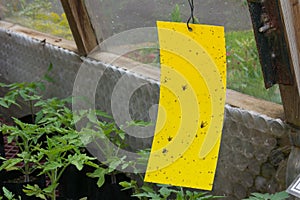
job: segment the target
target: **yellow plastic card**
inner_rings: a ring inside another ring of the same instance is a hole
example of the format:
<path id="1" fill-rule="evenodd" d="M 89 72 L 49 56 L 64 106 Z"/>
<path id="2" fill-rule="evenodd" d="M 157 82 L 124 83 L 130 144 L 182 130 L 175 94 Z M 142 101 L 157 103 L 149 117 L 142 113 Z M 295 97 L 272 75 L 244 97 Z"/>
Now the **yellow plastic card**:
<path id="1" fill-rule="evenodd" d="M 156 128 L 150 156 L 144 181 L 207 190 L 212 190 L 219 152 L 223 122 L 226 91 L 226 56 L 224 32 L 224 27 L 191 24 L 192 31 L 189 31 L 185 23 L 161 22 L 157 22 L 160 48 L 161 75 L 160 98 Z"/>

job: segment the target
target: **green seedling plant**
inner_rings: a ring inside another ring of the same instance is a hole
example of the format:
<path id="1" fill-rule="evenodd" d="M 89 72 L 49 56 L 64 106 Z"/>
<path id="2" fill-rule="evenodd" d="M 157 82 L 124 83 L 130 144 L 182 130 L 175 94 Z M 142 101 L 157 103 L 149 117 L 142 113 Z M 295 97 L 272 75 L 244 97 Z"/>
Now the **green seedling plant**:
<path id="1" fill-rule="evenodd" d="M 36 170 L 36 165 L 31 162 L 31 158 L 35 152 L 33 148 L 37 146 L 41 145 L 40 139 L 47 131 L 44 127 L 37 123 L 37 119 L 35 119 L 34 110 L 36 106 L 34 104 L 39 101 L 43 101 L 41 93 L 45 90 L 45 85 L 43 81 L 38 81 L 34 82 L 30 82 L 14 83 L 10 84 L 0 83 L 0 87 L 7 91 L 5 95 L 0 98 L 0 106 L 8 110 L 12 106 L 17 106 L 20 110 L 24 107 L 20 104 L 27 104 L 30 110 L 32 124 L 22 122 L 16 118 L 12 117 L 14 124 L 13 126 L 4 124 L 0 125 L 0 130 L 3 135 L 7 135 L 7 139 L 9 144 L 15 142 L 18 148 L 19 148 L 19 152 L 16 157 L 10 159 L 0 158 L 4 160 L 2 165 L 0 166 L 0 170 L 4 169 L 8 171 L 17 170 L 21 172 L 24 176 L 24 182 L 31 182 L 31 176 Z M 49 65 L 48 72 L 44 75 L 43 80 L 51 81 L 51 79 L 47 73 L 52 69 L 52 64 Z"/>
<path id="2" fill-rule="evenodd" d="M 30 159 L 34 153 L 33 147 L 38 146 L 38 141 L 42 136 L 46 129 L 35 124 L 28 124 L 22 122 L 16 118 L 12 118 L 15 125 L 12 126 L 4 124 L 0 125 L 0 131 L 4 134 L 2 135 L 7 135 L 8 144 L 9 143 L 15 142 L 19 149 L 19 152 L 16 157 L 7 160 L 4 158 L 0 158 L 4 160 L 3 164 L 0 166 L 0 170 L 4 169 L 8 171 L 15 170 L 19 170 L 24 176 L 24 182 L 30 182 L 30 176 L 36 169 L 36 165 L 31 165 Z M 9 108 L 13 105 L 17 106 L 21 109 L 21 106 L 17 100 L 21 100 L 29 105 L 31 112 L 32 119 L 34 119 L 33 112 L 33 102 L 42 98 L 38 94 L 37 90 L 43 88 L 42 84 L 37 82 L 38 83 L 18 83 L 8 84 L 0 83 L 0 87 L 8 89 L 8 92 L 4 96 L 0 98 L 0 105 L 5 108 Z"/>
<path id="3" fill-rule="evenodd" d="M 102 112 L 98 111 L 84 111 L 87 113 L 82 112 L 87 118 L 89 123 L 87 124 L 85 128 L 82 128 L 80 133 L 82 141 L 84 141 L 85 145 L 88 146 L 91 144 L 90 148 L 93 148 L 101 158 L 101 166 L 106 170 L 98 171 L 98 174 L 89 174 L 89 176 L 98 178 L 98 186 L 102 186 L 104 179 L 104 175 L 109 175 L 113 177 L 119 173 L 124 170 L 132 171 L 136 174 L 140 175 L 140 169 L 146 168 L 147 161 L 149 157 L 150 149 L 142 150 L 138 150 L 137 153 L 140 157 L 135 161 L 129 160 L 126 155 L 120 155 L 120 150 L 128 148 L 128 144 L 126 142 L 126 135 L 124 131 L 124 127 L 137 126 L 151 126 L 153 123 L 145 122 L 133 122 L 128 123 L 122 127 L 118 127 L 114 122 L 110 122 L 113 118 Z M 108 120 L 99 120 L 96 118 L 105 118 Z M 116 149 L 112 150 L 112 145 L 114 145 Z"/>
<path id="4" fill-rule="evenodd" d="M 123 190 L 127 190 L 130 189 L 134 191 L 133 197 L 137 197 L 141 200 L 166 200 L 172 198 L 170 199 L 183 200 L 206 200 L 222 198 L 224 197 L 220 196 L 215 196 L 208 194 L 205 192 L 193 191 L 189 190 L 185 190 L 181 187 L 172 187 L 168 185 L 162 185 L 149 183 L 145 183 L 141 186 L 137 185 L 137 181 L 132 180 L 131 182 L 127 182 L 125 181 L 120 183 L 120 184 L 123 188 Z"/>
<path id="5" fill-rule="evenodd" d="M 51 198 L 49 199 L 56 200 L 56 190 L 59 184 L 59 181 L 62 175 L 69 165 L 74 165 L 79 171 L 83 169 L 84 165 L 95 167 L 94 178 L 96 173 L 104 169 L 100 167 L 94 162 L 95 158 L 87 155 L 83 150 L 85 146 L 81 139 L 79 132 L 75 128 L 72 111 L 65 105 L 69 102 L 69 99 L 64 99 L 52 98 L 37 102 L 35 105 L 40 107 L 41 109 L 37 114 L 38 123 L 44 127 L 47 131 L 45 145 L 43 146 L 36 146 L 34 149 L 37 153 L 31 158 L 31 162 L 36 163 L 38 169 L 41 171 L 40 174 L 45 174 L 50 180 L 50 185 L 43 189 L 36 185 L 27 185 L 23 191 L 29 196 L 37 196 L 44 199 Z"/>
<path id="6" fill-rule="evenodd" d="M 49 178 L 51 184 L 47 187 L 43 189 L 40 188 L 36 185 L 27 185 L 23 191 L 29 196 L 38 196 L 44 199 L 51 198 L 49 199 L 56 200 L 56 190 L 59 184 L 59 181 L 62 175 L 68 166 L 72 165 L 76 166 L 79 171 L 83 169 L 84 165 L 94 166 L 97 171 L 93 173 L 99 173 L 100 168 L 96 164 L 92 162 L 95 158 L 89 156 L 85 154 L 80 151 L 80 147 L 83 147 L 82 143 L 78 135 L 72 130 L 70 130 L 64 133 L 67 133 L 63 136 L 58 135 L 51 138 L 47 137 L 47 145 L 44 149 L 39 147 L 35 149 L 40 152 L 32 158 L 32 162 L 38 163 L 38 167 L 41 171 L 40 175 L 41 174 L 46 174 Z M 105 172 L 105 169 L 102 170 Z"/>
<path id="7" fill-rule="evenodd" d="M 25 182 L 30 181 L 30 175 L 37 170 L 38 176 L 45 175 L 50 178 L 50 182 L 46 188 L 41 188 L 37 185 L 26 185 L 23 191 L 29 196 L 34 196 L 43 199 L 56 199 L 56 190 L 59 184 L 60 178 L 68 166 L 73 165 L 80 171 L 85 166 L 93 167 L 95 170 L 87 175 L 94 178 L 98 178 L 97 186 L 101 187 L 104 183 L 104 175 L 112 172 L 119 163 L 111 164 L 109 168 L 103 167 L 95 161 L 95 158 L 86 154 L 85 148 L 84 138 L 92 138 L 92 129 L 85 127 L 86 132 L 77 131 L 74 124 L 84 118 L 89 118 L 92 111 L 81 111 L 75 114 L 67 107 L 73 98 L 60 99 L 54 98 L 43 99 L 39 89 L 45 86 L 36 87 L 40 83 L 15 83 L 10 85 L 0 84 L 9 91 L 0 100 L 0 105 L 5 108 L 8 108 L 12 105 L 22 107 L 20 102 L 30 102 L 31 110 L 40 110 L 34 116 L 34 124 L 28 124 L 14 118 L 15 125 L 1 125 L 0 129 L 7 137 L 9 143 L 15 142 L 20 152 L 14 157 L 9 159 L 1 158 L 5 160 L 0 167 L 1 170 L 19 170 L 25 175 Z M 117 132 L 113 125 L 99 122 L 101 123 L 101 131 L 108 135 L 113 132 L 122 138 L 122 134 Z M 103 112 L 98 112 L 104 116 Z"/>
<path id="8" fill-rule="evenodd" d="M 0 87 L 9 91 L 2 97 L 0 97 L 0 106 L 6 109 L 9 109 L 12 105 L 16 106 L 21 109 L 22 107 L 19 102 L 22 101 L 22 102 L 27 104 L 27 108 L 29 106 L 33 122 L 34 120 L 34 116 L 33 105 L 34 101 L 40 100 L 41 98 L 38 91 L 40 90 L 44 90 L 45 86 L 42 82 L 36 82 L 28 83 L 22 82 L 24 83 L 14 83 L 10 84 L 0 83 Z"/>
<path id="9" fill-rule="evenodd" d="M 104 183 L 105 179 L 105 175 L 113 172 L 113 170 L 95 162 L 95 158 L 87 155 L 84 151 L 86 144 L 84 141 L 90 141 L 94 134 L 102 135 L 98 133 L 105 133 L 107 136 L 113 132 L 116 133 L 113 123 L 105 123 L 100 121 L 101 126 L 98 132 L 93 131 L 90 127 L 85 127 L 84 131 L 80 131 L 76 130 L 75 125 L 76 123 L 84 118 L 92 119 L 92 113 L 96 113 L 98 117 L 100 115 L 103 117 L 108 117 L 104 112 L 98 111 L 84 110 L 86 111 L 79 111 L 77 114 L 71 111 L 66 105 L 71 102 L 71 98 L 63 99 L 53 98 L 37 102 L 35 105 L 40 107 L 40 111 L 36 115 L 37 121 L 51 133 L 55 133 L 56 134 L 47 136 L 46 147 L 37 147 L 36 151 L 40 152 L 33 157 L 33 162 L 37 163 L 38 167 L 41 171 L 41 174 L 46 174 L 49 178 L 51 183 L 46 189 L 40 189 L 37 185 L 33 186 L 26 186 L 25 193 L 30 196 L 42 196 L 50 198 L 54 200 L 56 197 L 55 192 L 59 184 L 59 180 L 68 166 L 73 165 L 80 171 L 85 165 L 93 167 L 95 170 L 87 175 L 93 178 L 98 178 L 97 184 L 100 188 Z M 118 133 L 119 138 L 123 136 Z"/>
<path id="10" fill-rule="evenodd" d="M 280 192 L 274 194 L 270 194 L 266 193 L 267 194 L 256 193 L 252 193 L 250 197 L 246 199 L 243 200 L 284 200 L 290 197 L 288 193 L 284 191 Z"/>
<path id="11" fill-rule="evenodd" d="M 10 171 L 17 170 L 21 172 L 24 176 L 24 182 L 30 182 L 32 177 L 31 176 L 37 169 L 37 165 L 33 163 L 31 159 L 35 153 L 35 147 L 41 145 L 38 141 L 42 136 L 46 132 L 44 128 L 42 128 L 35 124 L 30 124 L 24 123 L 19 120 L 15 118 L 14 119 L 15 126 L 11 126 L 3 124 L 0 128 L 0 131 L 5 135 L 7 135 L 7 140 L 10 145 L 14 142 L 19 149 L 19 153 L 14 157 L 9 159 L 1 158 L 4 160 L 2 165 L 0 166 L 0 170 L 4 170 Z"/>

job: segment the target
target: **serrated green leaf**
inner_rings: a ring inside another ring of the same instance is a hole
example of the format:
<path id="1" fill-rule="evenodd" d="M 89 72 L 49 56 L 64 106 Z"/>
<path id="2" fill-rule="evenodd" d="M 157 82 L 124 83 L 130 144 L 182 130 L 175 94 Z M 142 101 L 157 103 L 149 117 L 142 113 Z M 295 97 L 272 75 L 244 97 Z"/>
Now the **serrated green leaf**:
<path id="1" fill-rule="evenodd" d="M 43 167 L 43 172 L 45 172 L 58 169 L 59 168 L 63 167 L 62 163 L 60 163 L 52 161 L 53 162 L 45 163 Z"/>
<path id="2" fill-rule="evenodd" d="M 150 193 L 154 193 L 155 192 L 153 188 L 147 185 L 143 185 L 142 188 L 142 190 L 147 192 Z"/>
<path id="3" fill-rule="evenodd" d="M 118 135 L 121 139 L 121 140 L 125 140 L 126 134 L 123 132 L 119 132 Z"/>
<path id="4" fill-rule="evenodd" d="M 98 178 L 97 185 L 99 188 L 104 184 L 105 180 L 105 175 L 107 174 L 107 170 L 103 168 L 98 167 L 100 168 L 96 169 L 93 173 L 87 173 L 87 177 L 88 176 L 92 178 Z"/>
<path id="5" fill-rule="evenodd" d="M 281 191 L 283 192 L 276 193 L 272 195 L 272 200 L 283 200 L 289 198 L 289 194 L 285 191 Z"/>
<path id="6" fill-rule="evenodd" d="M 8 85 L 2 82 L 0 82 L 0 87 L 8 87 Z"/>
<path id="7" fill-rule="evenodd" d="M 269 198 L 272 196 L 269 194 L 253 193 L 251 195 L 255 197 L 262 198 L 262 199 Z"/>
<path id="8" fill-rule="evenodd" d="M 13 200 L 15 195 L 6 188 L 4 187 L 2 187 L 3 192 L 5 197 L 9 200 Z"/>
<path id="9" fill-rule="evenodd" d="M 88 132 L 88 130 L 84 129 L 78 134 L 80 134 L 80 138 L 83 144 L 86 145 L 87 145 L 94 141 L 94 135 L 97 134 L 96 132 L 92 131 Z"/>
<path id="10" fill-rule="evenodd" d="M 165 187 L 163 187 L 159 189 L 159 193 L 165 198 L 169 196 L 170 196 L 170 195 L 172 192 L 169 188 Z"/>
<path id="11" fill-rule="evenodd" d="M 122 162 L 122 160 L 113 160 L 113 161 L 109 163 L 109 172 L 111 172 L 115 170 Z"/>
<path id="12" fill-rule="evenodd" d="M 51 193 L 57 188 L 59 184 L 57 183 L 52 183 L 47 187 L 42 190 L 47 193 Z"/>
<path id="13" fill-rule="evenodd" d="M 96 168 L 98 168 L 100 166 L 95 163 L 90 161 L 87 161 L 85 164 L 85 165 L 90 166 Z M 95 157 L 95 159 L 96 159 L 96 158 Z"/>
<path id="14" fill-rule="evenodd" d="M 43 113 L 42 112 L 38 112 L 35 117 L 35 124 L 38 124 L 39 122 L 43 117 Z"/>
<path id="15" fill-rule="evenodd" d="M 184 192 L 182 188 L 179 189 L 181 190 L 177 192 L 176 199 L 179 200 L 184 200 Z"/>
<path id="16" fill-rule="evenodd" d="M 34 185 L 26 185 L 24 188 L 26 189 L 23 189 L 23 192 L 28 196 L 34 196 L 44 200 L 47 200 L 46 196 L 42 193 L 42 191 L 38 185 L 36 184 Z"/>
<path id="17" fill-rule="evenodd" d="M 123 171 L 125 169 L 129 166 L 129 163 L 127 162 L 123 164 L 122 165 L 121 167 Z"/>
<path id="18" fill-rule="evenodd" d="M 84 164 L 88 159 L 89 161 L 89 157 L 87 157 L 87 156 L 83 154 L 78 155 L 74 154 L 76 155 L 69 155 L 68 158 L 69 162 L 73 165 L 77 167 L 76 168 L 80 171 L 83 169 Z"/>
<path id="19" fill-rule="evenodd" d="M 98 122 L 98 120 L 96 116 L 95 112 L 91 111 L 90 110 L 87 116 L 87 118 L 88 118 L 90 122 L 97 124 Z"/>
<path id="20" fill-rule="evenodd" d="M 161 200 L 161 198 L 158 194 L 152 193 L 141 193 L 132 195 L 134 197 L 147 197 L 151 199 L 152 200 Z"/>
<path id="21" fill-rule="evenodd" d="M 136 181 L 131 180 L 131 182 L 123 181 L 124 182 L 119 182 L 119 186 L 120 185 L 123 187 L 122 190 L 126 190 L 131 189 L 135 187 Z"/>
<path id="22" fill-rule="evenodd" d="M 21 97 L 25 100 L 28 100 L 30 96 L 30 95 L 27 94 L 26 91 L 22 90 L 20 90 L 19 93 Z"/>
<path id="23" fill-rule="evenodd" d="M 5 108 L 9 108 L 9 106 L 2 97 L 1 99 L 0 97 L 0 106 L 4 107 Z"/>
<path id="24" fill-rule="evenodd" d="M 190 197 L 194 196 L 194 193 L 188 190 L 186 191 L 186 195 Z"/>
<path id="25" fill-rule="evenodd" d="M 36 107 L 44 106 L 45 104 L 46 103 L 42 100 L 37 102 L 33 105 Z"/>
<path id="26" fill-rule="evenodd" d="M 113 117 L 102 111 L 98 110 L 95 111 L 95 112 L 97 116 L 103 117 L 107 119 L 113 119 Z"/>
<path id="27" fill-rule="evenodd" d="M 24 160 L 20 158 L 10 158 L 12 159 L 5 160 L 0 167 L 0 171 L 4 169 L 8 171 L 18 170 L 19 168 L 17 167 L 17 163 L 18 164 Z"/>

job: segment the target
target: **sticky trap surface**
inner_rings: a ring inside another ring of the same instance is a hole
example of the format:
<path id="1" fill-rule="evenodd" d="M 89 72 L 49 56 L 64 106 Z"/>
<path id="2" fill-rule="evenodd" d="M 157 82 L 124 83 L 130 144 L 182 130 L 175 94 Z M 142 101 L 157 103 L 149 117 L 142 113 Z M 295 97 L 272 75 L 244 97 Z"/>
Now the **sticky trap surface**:
<path id="1" fill-rule="evenodd" d="M 226 88 L 226 55 L 224 33 L 224 27 L 191 24 L 193 31 L 189 31 L 185 23 L 161 22 L 157 22 L 160 48 L 160 53 L 161 71 L 160 98 L 156 128 L 153 143 L 145 177 L 145 181 L 163 184 L 208 190 L 212 189 L 219 151 L 223 123 Z"/>

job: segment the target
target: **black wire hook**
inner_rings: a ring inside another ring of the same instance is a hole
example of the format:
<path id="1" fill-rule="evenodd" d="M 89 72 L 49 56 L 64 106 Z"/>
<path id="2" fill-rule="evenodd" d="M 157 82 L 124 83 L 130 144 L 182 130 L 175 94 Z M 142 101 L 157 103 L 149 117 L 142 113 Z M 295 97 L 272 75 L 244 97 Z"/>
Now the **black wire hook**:
<path id="1" fill-rule="evenodd" d="M 190 31 L 194 30 L 189 26 L 189 24 L 192 19 L 192 23 L 195 23 L 194 12 L 194 1 L 192 0 L 188 0 L 189 5 L 191 10 L 191 14 L 187 21 L 187 27 L 189 31 Z"/>

